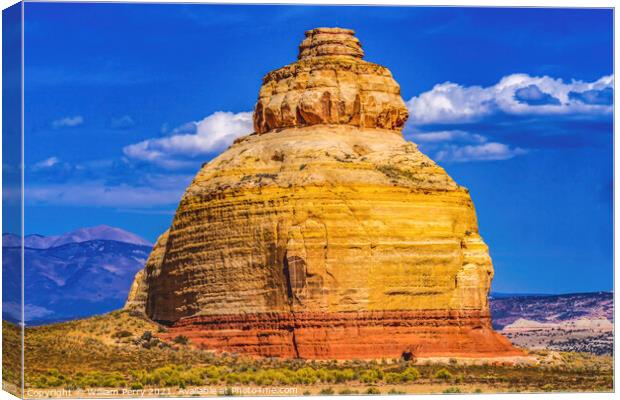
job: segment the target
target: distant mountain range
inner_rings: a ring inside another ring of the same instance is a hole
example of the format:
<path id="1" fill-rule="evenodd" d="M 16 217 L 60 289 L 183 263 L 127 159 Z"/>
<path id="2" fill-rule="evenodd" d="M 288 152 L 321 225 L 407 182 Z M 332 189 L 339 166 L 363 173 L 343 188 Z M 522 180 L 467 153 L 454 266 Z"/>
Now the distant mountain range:
<path id="1" fill-rule="evenodd" d="M 106 226 L 99 226 L 83 229 L 57 236 L 28 235 L 24 238 L 25 282 L 25 319 L 28 324 L 36 324 L 82 317 L 105 312 L 122 307 L 135 273 L 142 268 L 152 248 L 150 243 L 136 235 L 118 228 Z M 20 241 L 18 236 L 10 234 L 3 234 L 3 318 L 11 320 L 19 320 L 20 308 Z"/>
<path id="2" fill-rule="evenodd" d="M 494 299 L 498 299 L 512 297 L 521 297 L 542 296 L 551 296 L 550 294 L 538 293 L 511 293 L 495 292 L 491 291 L 489 295 L 489 299 L 493 300 Z"/>
<path id="3" fill-rule="evenodd" d="M 599 355 L 613 355 L 614 343 L 614 309 L 612 292 L 595 292 L 554 295 L 537 295 L 495 296 L 490 299 L 493 326 L 509 339 L 516 346 L 529 349 L 544 349 L 548 350 L 586 352 Z"/>
<path id="4" fill-rule="evenodd" d="M 613 297 L 613 292 L 595 292 L 591 293 L 580 293 L 553 295 L 503 295 L 491 294 L 490 305 L 494 329 L 500 329 L 518 320 L 522 319 L 544 323 L 560 323 L 565 321 L 581 319 L 605 319 L 614 322 Z"/>
<path id="5" fill-rule="evenodd" d="M 53 236 L 45 236 L 37 234 L 26 235 L 24 239 L 24 247 L 36 249 L 46 249 L 59 246 L 70 243 L 79 243 L 94 240 L 109 240 L 145 246 L 153 246 L 151 243 L 136 235 L 121 229 L 104 225 L 101 225 L 93 227 L 83 228 L 61 235 Z M 14 234 L 6 233 L 2 235 L 2 247 L 15 247 L 20 246 L 20 237 Z"/>

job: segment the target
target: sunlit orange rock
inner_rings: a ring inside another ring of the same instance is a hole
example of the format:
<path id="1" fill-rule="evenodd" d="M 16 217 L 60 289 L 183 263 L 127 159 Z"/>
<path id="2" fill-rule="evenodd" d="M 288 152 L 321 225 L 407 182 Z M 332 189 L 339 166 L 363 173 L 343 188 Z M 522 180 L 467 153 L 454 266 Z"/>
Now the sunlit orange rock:
<path id="1" fill-rule="evenodd" d="M 409 350 L 419 356 L 501 357 L 521 354 L 506 339 L 492 330 L 487 296 L 494 270 L 487 249 L 478 232 L 476 215 L 468 190 L 455 183 L 445 171 L 403 138 L 401 131 L 408 113 L 400 94 L 400 89 L 387 68 L 364 61 L 361 45 L 350 29 L 320 28 L 306 32 L 297 62 L 266 74 L 254 112 L 254 133 L 236 141 L 229 149 L 202 167 L 183 196 L 169 231 L 160 238 L 143 272 L 138 273 L 126 307 L 144 310 L 150 318 L 171 325 L 168 336 L 187 335 L 195 345 L 215 350 L 265 356 L 335 359 L 398 357 Z"/>

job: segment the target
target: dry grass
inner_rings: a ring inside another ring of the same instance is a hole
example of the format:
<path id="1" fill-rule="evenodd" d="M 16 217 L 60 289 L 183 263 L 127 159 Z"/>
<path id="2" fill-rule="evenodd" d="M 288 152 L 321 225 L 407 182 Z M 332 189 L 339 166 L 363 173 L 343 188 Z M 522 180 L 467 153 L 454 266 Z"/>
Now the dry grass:
<path id="1" fill-rule="evenodd" d="M 246 385 L 255 387 L 276 385 L 299 387 L 298 395 L 307 392 L 315 394 L 332 391 L 336 394 L 349 392 L 413 393 L 464 392 L 532 392 L 555 391 L 613 391 L 613 363 L 611 358 L 577 353 L 535 352 L 539 365 L 460 365 L 455 362 L 444 364 L 418 362 L 414 364 L 398 360 L 387 360 L 374 362 L 358 361 L 343 362 L 264 359 L 254 360 L 228 355 L 218 355 L 183 344 L 163 343 L 156 338 L 158 331 L 166 329 L 142 316 L 124 311 L 116 312 L 83 320 L 26 329 L 26 388 L 126 387 L 130 388 L 153 387 L 171 387 L 171 393 L 185 387 Z"/>
<path id="2" fill-rule="evenodd" d="M 16 394 L 18 388 L 21 388 L 21 335 L 20 328 L 14 324 L 3 320 L 2 323 L 3 334 L 2 341 L 2 378 L 5 383 L 5 389 L 14 394 Z"/>

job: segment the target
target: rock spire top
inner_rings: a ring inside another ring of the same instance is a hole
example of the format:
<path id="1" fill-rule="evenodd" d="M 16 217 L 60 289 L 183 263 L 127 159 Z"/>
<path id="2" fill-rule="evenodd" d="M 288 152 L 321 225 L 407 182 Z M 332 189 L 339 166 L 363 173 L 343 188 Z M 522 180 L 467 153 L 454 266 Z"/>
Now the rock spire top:
<path id="1" fill-rule="evenodd" d="M 338 28 L 316 28 L 305 32 L 305 38 L 299 47 L 298 61 L 270 72 L 264 78 L 254 113 L 254 131 L 260 134 L 283 129 L 325 124 L 354 126 L 362 129 L 375 128 L 400 132 L 408 116 L 407 108 L 400 95 L 400 88 L 389 70 L 382 66 L 363 60 L 364 52 L 353 30 Z"/>
<path id="2" fill-rule="evenodd" d="M 354 31 L 350 29 L 334 28 L 316 28 L 305 32 L 306 37 L 299 46 L 299 52 L 298 59 L 304 59 L 312 57 L 329 56 L 349 56 L 362 59 L 364 55 L 360 42 L 354 35 Z"/>

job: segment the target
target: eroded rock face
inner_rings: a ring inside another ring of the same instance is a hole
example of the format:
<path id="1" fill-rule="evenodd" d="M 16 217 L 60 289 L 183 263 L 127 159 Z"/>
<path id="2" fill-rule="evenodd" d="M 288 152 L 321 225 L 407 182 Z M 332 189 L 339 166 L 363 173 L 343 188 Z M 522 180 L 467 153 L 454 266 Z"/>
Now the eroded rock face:
<path id="1" fill-rule="evenodd" d="M 149 295 L 149 287 L 147 282 L 158 279 L 165 252 L 169 231 L 167 230 L 159 237 L 148 258 L 143 269 L 136 274 L 127 298 L 124 309 L 146 311 L 147 300 Z"/>
<path id="2" fill-rule="evenodd" d="M 271 72 L 264 77 L 254 115 L 254 128 L 257 133 L 265 133 L 275 129 L 325 124 L 335 124 L 348 125 L 364 128 L 375 128 L 401 130 L 408 116 L 407 109 L 400 95 L 400 88 L 387 68 L 362 60 L 363 52 L 358 40 L 353 35 L 353 31 L 335 28 L 319 28 L 306 32 L 306 38 L 300 46 L 299 61 Z"/>
<path id="3" fill-rule="evenodd" d="M 490 358 L 523 355 L 514 349 L 506 338 L 496 333 L 486 325 L 488 317 L 479 311 L 418 310 L 414 311 L 389 311 L 273 313 L 223 315 L 217 316 L 198 316 L 182 320 L 162 336 L 170 340 L 180 334 L 189 338 L 191 342 L 207 349 L 216 349 L 229 352 L 239 352 L 253 356 L 316 359 L 397 359 L 407 352 L 411 352 L 417 357 L 469 357 Z"/>
<path id="4" fill-rule="evenodd" d="M 362 49 L 350 30 L 319 28 L 308 32 L 300 48 L 299 61 L 266 75 L 255 111 L 255 133 L 236 141 L 230 148 L 202 168 L 184 194 L 169 231 L 160 238 L 142 274 L 137 276 L 130 300 L 133 308 L 142 308 L 152 319 L 171 324 L 170 335 L 186 334 L 195 343 L 215 350 L 241 352 L 261 356 L 320 358 L 366 358 L 395 357 L 414 347 L 418 356 L 440 355 L 503 356 L 520 353 L 491 329 L 487 296 L 494 270 L 486 246 L 479 236 L 475 212 L 468 191 L 454 182 L 443 169 L 419 151 L 416 145 L 404 140 L 400 131 L 408 115 L 398 88 L 387 68 L 361 61 Z"/>

